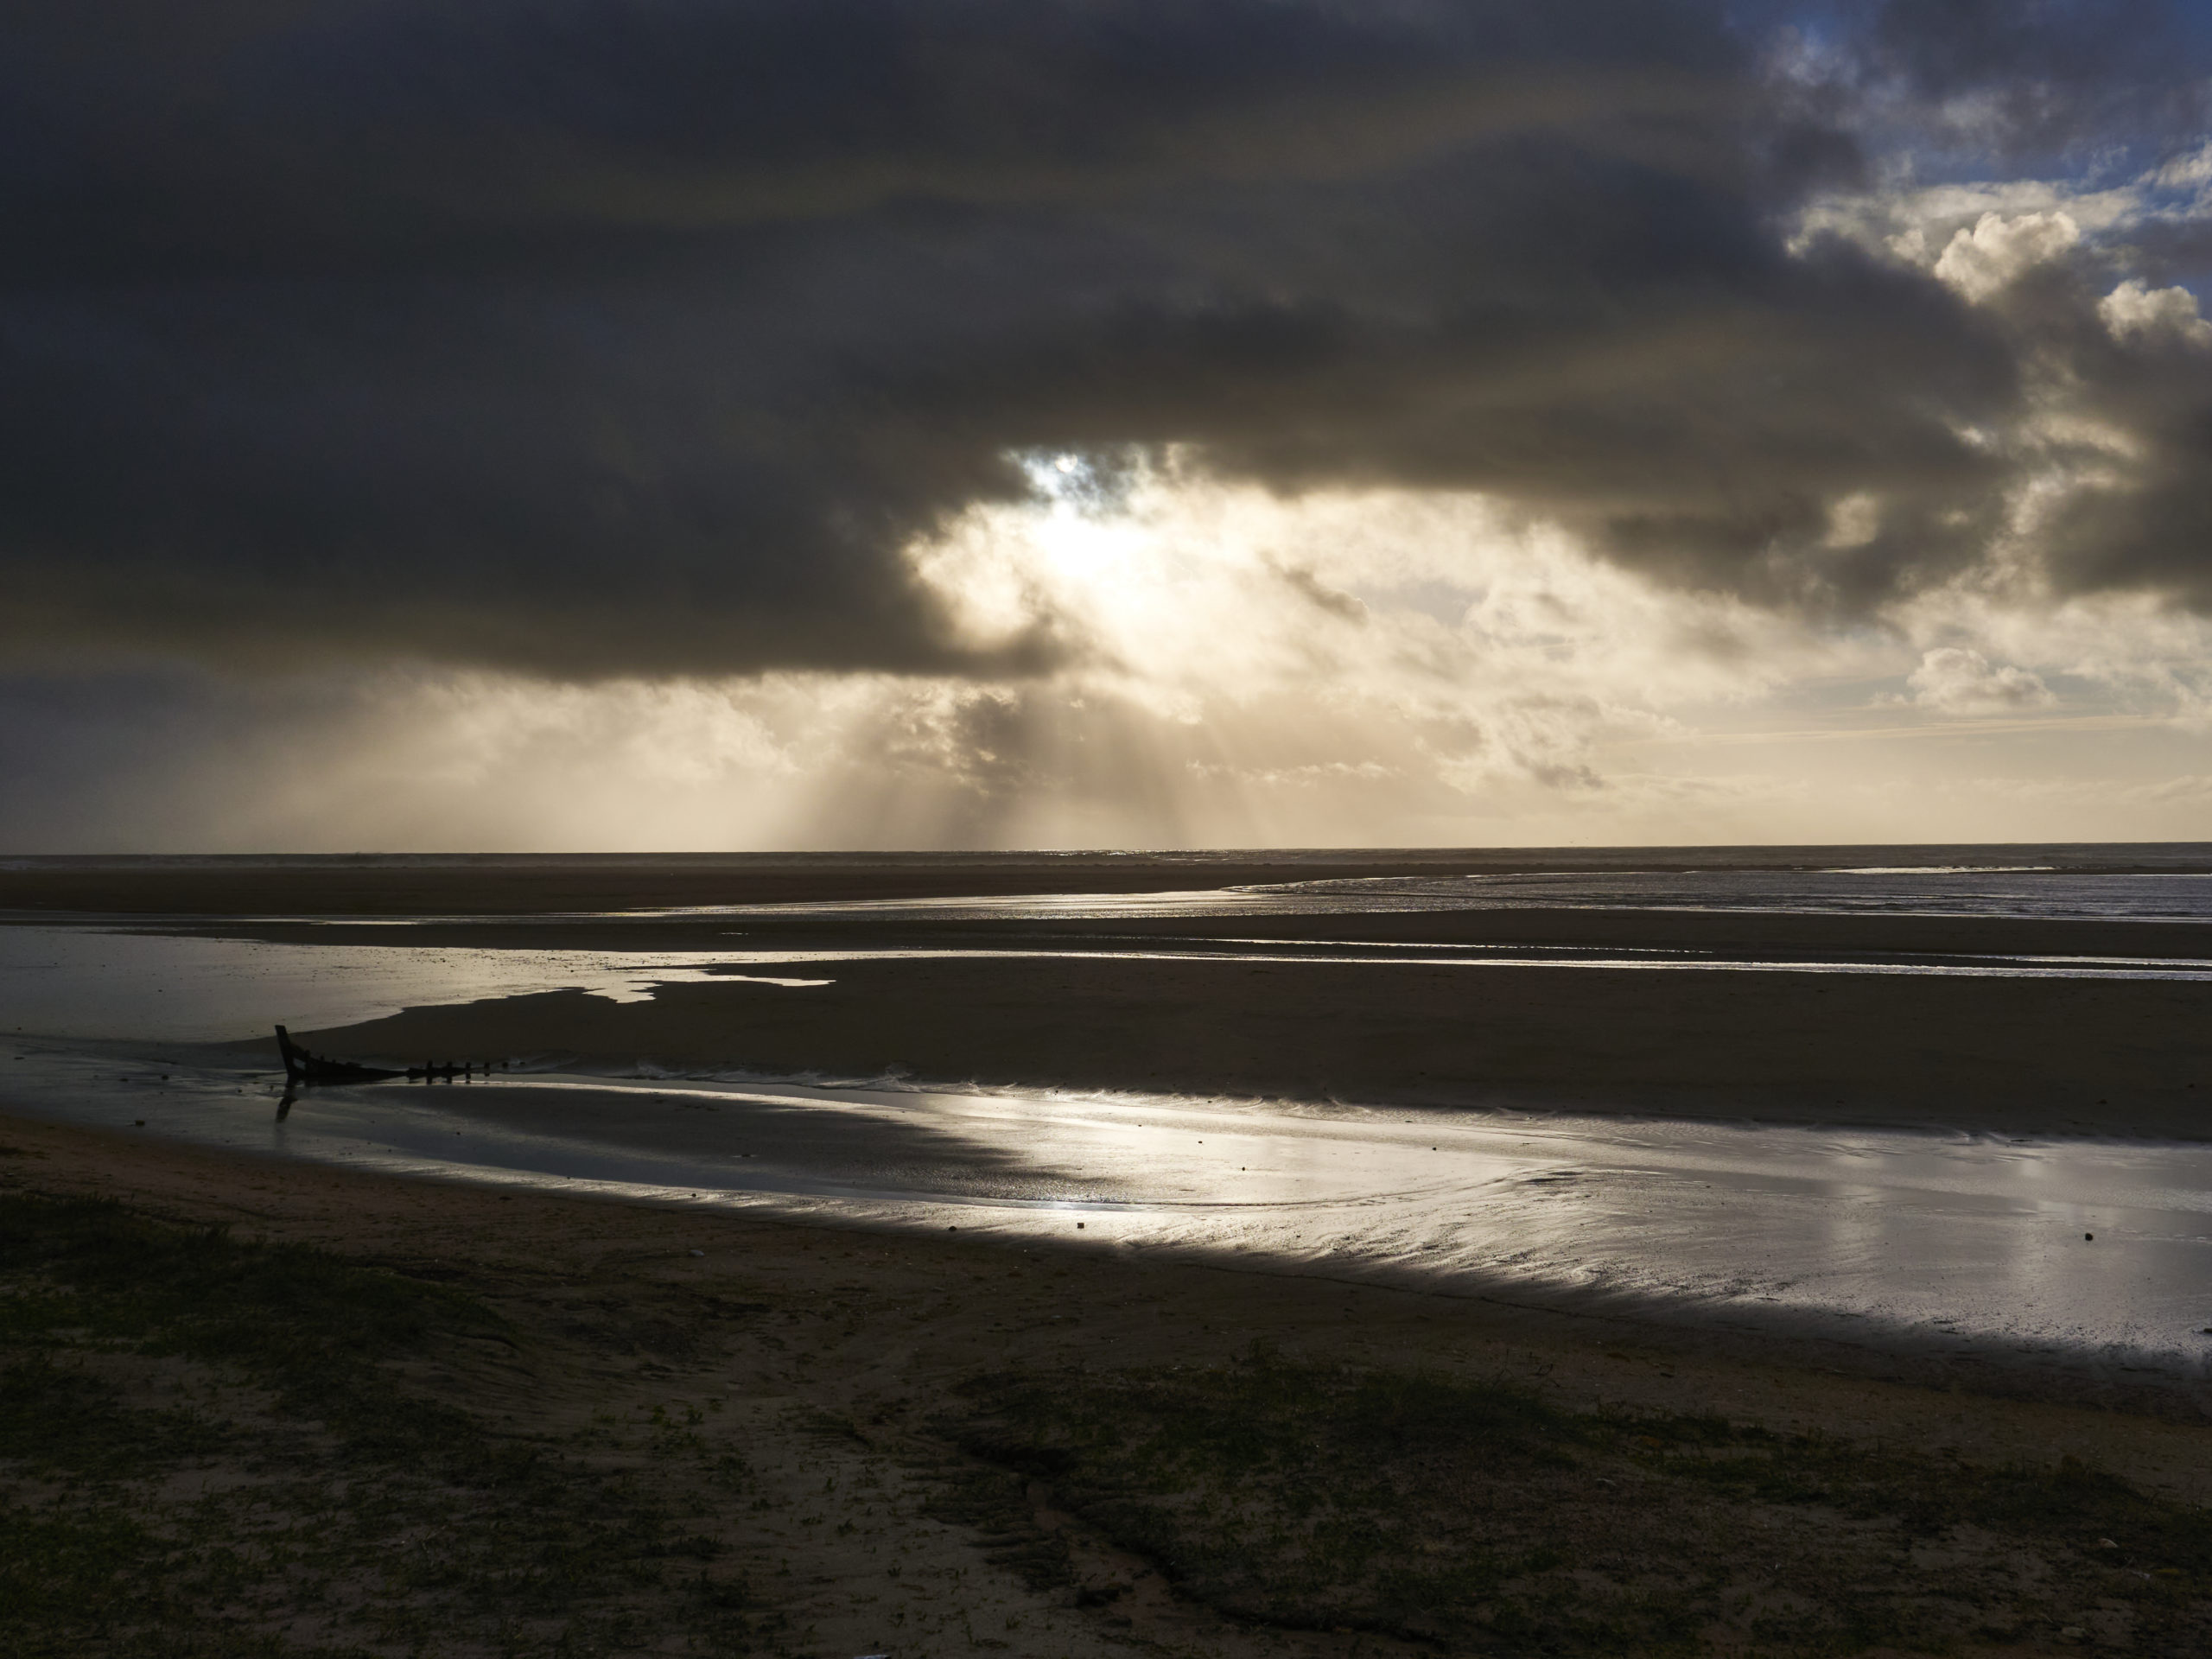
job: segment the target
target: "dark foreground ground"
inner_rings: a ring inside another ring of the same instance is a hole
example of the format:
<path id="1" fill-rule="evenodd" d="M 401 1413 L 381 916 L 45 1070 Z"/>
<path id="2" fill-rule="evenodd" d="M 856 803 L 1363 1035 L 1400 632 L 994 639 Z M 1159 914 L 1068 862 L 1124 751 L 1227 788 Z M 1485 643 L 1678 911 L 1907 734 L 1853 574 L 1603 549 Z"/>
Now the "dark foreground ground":
<path id="1" fill-rule="evenodd" d="M 992 1654 L 2202 1653 L 2212 1649 L 2212 1432 L 2197 1422 L 1886 1379 L 1879 1354 L 1701 1347 L 1660 1330 L 1370 1287 L 1010 1246 L 892 1237 L 267 1164 L 20 1122 L 0 1122 L 0 1649 L 11 1655 Z"/>

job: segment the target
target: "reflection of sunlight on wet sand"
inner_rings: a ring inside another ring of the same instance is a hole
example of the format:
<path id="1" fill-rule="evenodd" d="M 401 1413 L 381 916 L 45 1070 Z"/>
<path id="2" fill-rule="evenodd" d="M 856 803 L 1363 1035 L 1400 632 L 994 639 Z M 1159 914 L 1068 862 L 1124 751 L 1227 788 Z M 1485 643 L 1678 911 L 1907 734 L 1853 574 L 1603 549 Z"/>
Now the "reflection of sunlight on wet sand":
<path id="1" fill-rule="evenodd" d="M 946 1229 L 1237 1261 L 1280 1271 L 1388 1279 L 1457 1294 L 1504 1294 L 1735 1321 L 1791 1319 L 1831 1334 L 1877 1328 L 1925 1343 L 1995 1343 L 2020 1354 L 2124 1357 L 2172 1376 L 2205 1374 L 2203 1285 L 2212 1279 L 2212 1146 L 1999 1141 L 1974 1137 L 1684 1122 L 1238 1105 L 1171 1098 L 825 1087 L 709 1078 L 547 1077 L 437 1087 L 367 1086 L 312 1091 L 282 1125 L 235 1071 L 181 1071 L 161 1090 L 120 1084 L 118 1061 L 49 1053 L 10 1073 L 16 1109 L 91 1124 L 146 1121 L 151 1133 L 356 1166 L 766 1211 L 897 1229 Z"/>

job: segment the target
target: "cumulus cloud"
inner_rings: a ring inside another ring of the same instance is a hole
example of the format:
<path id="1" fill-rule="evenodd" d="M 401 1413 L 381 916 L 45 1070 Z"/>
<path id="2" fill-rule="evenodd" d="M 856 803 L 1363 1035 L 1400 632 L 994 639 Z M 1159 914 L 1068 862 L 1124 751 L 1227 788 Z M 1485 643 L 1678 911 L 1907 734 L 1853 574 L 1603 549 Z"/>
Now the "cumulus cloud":
<path id="1" fill-rule="evenodd" d="M 2123 283 L 2098 302 L 2098 314 L 2114 339 L 2125 344 L 2141 339 L 2153 342 L 2166 340 L 2202 346 L 2212 344 L 2212 323 L 2202 318 L 2196 296 L 2178 285 L 2152 290 L 2138 279 Z"/>
<path id="2" fill-rule="evenodd" d="M 1974 301 L 1986 301 L 2007 288 L 2032 269 L 2056 261 L 2076 246 L 2082 239 L 2080 226 L 2065 212 L 2025 213 L 2008 218 L 1995 213 L 1983 213 L 1973 228 L 1958 230 L 1933 265 L 1934 275 Z"/>

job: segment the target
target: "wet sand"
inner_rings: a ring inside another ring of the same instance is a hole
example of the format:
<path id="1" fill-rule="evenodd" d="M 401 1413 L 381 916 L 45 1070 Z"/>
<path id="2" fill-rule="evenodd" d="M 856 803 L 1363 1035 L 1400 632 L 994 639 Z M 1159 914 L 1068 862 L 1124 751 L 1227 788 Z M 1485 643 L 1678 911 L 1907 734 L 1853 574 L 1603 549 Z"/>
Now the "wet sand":
<path id="1" fill-rule="evenodd" d="M 543 868 L 73 869 L 0 872 L 0 904 L 81 906 L 35 912 L 54 920 L 141 909 L 199 932 L 302 944 L 528 950 L 714 952 L 795 963 L 733 964 L 729 973 L 830 977 L 834 984 L 801 990 L 747 982 L 670 984 L 633 1006 L 561 993 L 432 1008 L 312 1036 L 340 1056 L 560 1055 L 592 1066 L 634 1064 L 1032 1085 L 1960 1128 L 1999 1134 L 2212 1136 L 2212 982 L 1952 977 L 1890 970 L 2107 961 L 2212 963 L 2212 925 L 2186 921 L 1632 909 L 1478 909 L 1366 913 L 930 917 L 842 912 L 588 916 L 594 907 L 879 898 L 961 890 L 1157 891 L 1193 882 L 1189 861 L 1087 856 L 1062 861 L 795 859 L 769 868 L 548 861 Z M 1329 956 L 1332 946 L 1389 945 L 1402 956 L 1462 947 L 1649 961 L 1637 969 L 1247 960 L 1255 956 Z M 1443 855 L 1339 861 L 1300 855 L 1295 863 L 1204 866 L 1208 882 L 1446 868 Z M 1502 856 L 1457 855 L 1458 866 L 1497 866 Z M 1880 857 L 1880 849 L 1826 849 L 1827 857 Z M 1848 972 L 1750 971 L 1827 963 Z M 249 921 L 291 912 L 325 921 Z"/>
<path id="2" fill-rule="evenodd" d="M 2212 1136 L 2212 984 L 1528 968 L 1151 960 L 1135 955 L 1089 958 L 947 957 L 806 963 L 833 984 L 799 990 L 752 982 L 664 984 L 650 1001 L 624 1005 L 570 992 L 416 1010 L 311 1038 L 317 1049 L 341 1056 L 558 1055 L 587 1065 L 658 1065 L 861 1077 L 894 1074 L 945 1084 L 1039 1084 L 1198 1094 L 1946 1128 L 2010 1134 L 2079 1134 L 2191 1139 Z"/>
<path id="3" fill-rule="evenodd" d="M 711 861 L 566 860 L 291 868 L 206 860 L 183 869 L 131 864 L 0 870 L 0 900 L 54 921 L 140 910 L 198 932 L 301 944 L 785 956 L 796 965 L 733 964 L 730 983 L 671 983 L 630 1006 L 560 992 L 432 1008 L 312 1034 L 316 1047 L 353 1058 L 551 1054 L 596 1067 L 636 1064 L 964 1083 L 1954 1128 L 2001 1134 L 2212 1137 L 2212 982 L 1964 977 L 1890 970 L 2107 961 L 2212 963 L 2212 924 L 1952 915 L 1541 908 L 1216 916 L 799 913 L 588 915 L 594 908 L 880 899 L 966 892 L 1151 892 L 1230 881 L 1544 867 L 1546 856 L 1525 854 L 1276 855 L 1274 862 L 1144 857 L 761 858 Z M 1369 944 L 1409 954 L 1459 947 L 1647 960 L 1649 969 L 1268 960 Z M 1812 865 L 1900 857 L 1894 849 L 1764 849 Z M 1601 868 L 1682 861 L 1681 849 L 1644 849 L 1574 855 Z M 739 974 L 831 978 L 804 990 L 741 982 Z M 2179 852 L 2124 849 L 2145 870 L 2187 865 Z"/>
<path id="4" fill-rule="evenodd" d="M 1040 1245 L 1146 1262 L 1211 1262 L 1696 1327 L 1724 1344 L 1739 1333 L 1841 1344 L 1993 1387 L 2116 1389 L 2211 1410 L 2204 1288 L 2212 1264 L 2212 1145 L 2063 1138 L 2040 1142 L 1916 1133 L 1541 1115 L 1266 1106 L 1173 1096 L 1007 1091 L 997 1094 L 550 1074 L 280 1089 L 268 1075 L 163 1060 L 156 1071 L 109 1050 L 102 1056 L 27 1053 L 0 1067 L 0 1110 L 194 1147 L 494 1188 L 753 1214 L 934 1240 L 953 1230 L 1014 1250 Z"/>

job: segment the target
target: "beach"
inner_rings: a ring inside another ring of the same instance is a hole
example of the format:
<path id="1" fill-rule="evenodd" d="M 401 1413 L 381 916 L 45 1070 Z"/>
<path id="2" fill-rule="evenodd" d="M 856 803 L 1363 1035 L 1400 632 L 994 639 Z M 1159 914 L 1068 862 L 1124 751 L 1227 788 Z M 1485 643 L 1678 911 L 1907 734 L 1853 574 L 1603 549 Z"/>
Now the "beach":
<path id="1" fill-rule="evenodd" d="M 2212 921 L 2123 914 L 1796 910 L 1670 902 L 1449 904 L 1224 898 L 1223 869 L 1319 882 L 1463 880 L 1435 859 L 1368 860 L 1065 869 L 1046 862 L 760 871 L 494 868 L 289 870 L 51 869 L 0 873 L 18 927 L 239 955 L 200 1041 L 69 1048 L 25 1033 L 0 1088 L 18 1292 L 84 1294 L 53 1231 L 94 1224 L 51 1205 L 111 1199 L 136 1228 L 226 1229 L 221 1249 L 305 1249 L 366 1297 L 411 1284 L 455 1298 L 350 1369 L 487 1440 L 432 1496 L 368 1438 L 314 1479 L 378 1482 L 398 1535 L 496 1538 L 407 1592 L 324 1565 L 316 1601 L 273 1542 L 226 1629 L 395 1646 L 435 1603 L 454 1653 L 578 1636 L 628 1652 L 679 1630 L 696 1644 L 771 1653 L 1640 1651 L 1686 1640 L 1738 1649 L 2059 1652 L 2087 1643 L 2188 1652 L 2212 1629 L 2212 1483 L 2193 1323 L 2142 1350 L 2005 1335 L 2006 1289 L 1936 1261 L 1918 1288 L 1852 1243 L 1882 1318 L 1787 1296 L 1570 1283 L 1547 1252 L 1585 1249 L 1635 1190 L 1669 1195 L 1787 1135 L 1866 1173 L 1894 1161 L 1900 1215 L 1934 1201 L 1919 1152 L 2059 1181 L 2084 1157 L 2142 1165 L 2204 1141 Z M 303 1091 L 270 1122 L 267 1039 L 221 1034 L 270 962 L 353 961 L 532 962 L 545 987 L 294 1031 L 318 1053 L 378 1062 L 493 1058 L 489 1082 Z M 116 1361 L 41 1335 L 50 1363 L 97 1369 L 130 1410 L 167 1402 L 287 1444 L 362 1407 L 237 1370 L 254 1359 Z M 514 1519 L 505 1456 L 570 1484 L 553 1509 L 632 1516 L 594 1546 L 631 1565 L 537 1606 L 482 1586 L 531 1579 L 556 1546 Z M 2022 1217 L 2092 1275 L 2179 1247 L 2124 1208 L 2094 1221 L 2007 1187 L 1961 1203 L 1958 1233 Z M 182 1538 L 175 1491 L 263 1481 L 213 1428 L 200 1452 L 154 1454 L 133 1497 L 19 1469 L 16 1491 L 137 1506 Z M 1754 1213 L 1870 1217 L 1872 1189 L 1789 1176 L 1667 1224 L 1745 1233 Z M 1504 1131 L 1549 1141 L 1509 1185 L 1436 1185 L 1439 1156 L 1494 1161 Z M 1285 1162 L 1256 1210 L 1214 1155 Z M 582 959 L 663 963 L 590 991 L 557 984 Z M 306 1449 L 276 1533 L 316 1529 Z M 1385 1185 L 1321 1201 L 1326 1172 L 1367 1158 Z"/>

